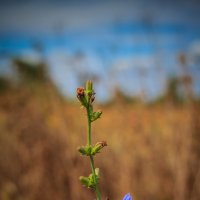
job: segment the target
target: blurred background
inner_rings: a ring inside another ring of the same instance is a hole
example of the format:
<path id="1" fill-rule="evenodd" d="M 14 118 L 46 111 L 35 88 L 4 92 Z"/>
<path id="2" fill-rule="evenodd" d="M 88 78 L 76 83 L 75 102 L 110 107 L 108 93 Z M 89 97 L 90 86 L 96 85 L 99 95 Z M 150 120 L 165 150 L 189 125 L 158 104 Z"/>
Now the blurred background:
<path id="1" fill-rule="evenodd" d="M 105 0 L 99 1 L 91 0 L 85 1 L 49 0 L 0 0 L 0 160 L 0 200 L 7 200 L 67 200 L 83 200 L 94 199 L 94 194 L 79 183 L 78 176 L 90 174 L 89 161 L 77 153 L 77 147 L 86 143 L 86 116 L 76 97 L 76 88 L 83 85 L 87 79 L 93 80 L 96 94 L 95 109 L 100 108 L 103 112 L 102 118 L 93 124 L 92 131 L 93 143 L 104 140 L 108 142 L 108 147 L 96 157 L 95 164 L 101 171 L 100 189 L 102 193 L 103 199 L 121 200 L 125 193 L 130 192 L 136 200 L 195 200 L 200 199 L 200 44 L 200 2 L 196 0 L 150 0 Z"/>

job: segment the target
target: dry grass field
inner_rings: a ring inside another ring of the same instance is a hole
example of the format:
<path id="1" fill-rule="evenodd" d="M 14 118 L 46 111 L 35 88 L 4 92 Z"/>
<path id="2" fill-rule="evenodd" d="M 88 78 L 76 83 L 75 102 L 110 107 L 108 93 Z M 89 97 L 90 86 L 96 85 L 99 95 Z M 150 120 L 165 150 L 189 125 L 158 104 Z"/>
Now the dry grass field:
<path id="1" fill-rule="evenodd" d="M 107 140 L 108 146 L 95 159 L 95 165 L 101 169 L 100 189 L 102 193 L 103 199 L 120 200 L 126 192 L 130 192 L 136 200 L 199 200 L 200 171 L 199 166 L 200 113 L 199 104 L 193 103 L 182 105 L 175 105 L 168 103 L 153 105 L 127 103 L 116 100 L 110 105 L 95 105 L 96 108 L 100 108 L 103 112 L 102 118 L 93 124 L 92 131 L 93 143 L 98 141 Z M 93 193 L 81 185 L 78 179 L 79 175 L 87 175 L 90 171 L 89 161 L 77 152 L 77 147 L 86 143 L 86 118 L 85 111 L 81 109 L 78 101 L 70 102 L 65 100 L 58 95 L 51 84 L 47 83 L 39 86 L 20 87 L 6 90 L 0 94 L 0 196 L 1 200 L 94 200 Z"/>

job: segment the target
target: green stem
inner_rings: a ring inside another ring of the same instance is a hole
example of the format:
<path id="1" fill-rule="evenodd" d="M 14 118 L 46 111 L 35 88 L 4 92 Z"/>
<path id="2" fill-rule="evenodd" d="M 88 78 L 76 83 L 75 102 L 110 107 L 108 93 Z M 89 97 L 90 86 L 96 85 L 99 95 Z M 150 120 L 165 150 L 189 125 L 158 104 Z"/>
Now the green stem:
<path id="1" fill-rule="evenodd" d="M 101 197 L 100 192 L 98 187 L 98 183 L 97 183 L 95 171 L 94 162 L 93 156 L 90 156 L 90 159 L 92 171 L 95 181 L 96 185 L 95 186 L 95 191 L 97 199 L 97 200 L 101 200 Z"/>
<path id="2" fill-rule="evenodd" d="M 90 161 L 92 172 L 94 178 L 95 184 L 95 191 L 97 200 L 101 200 L 100 190 L 99 192 L 99 190 L 97 181 L 96 176 L 94 164 L 94 160 L 92 154 L 90 157 Z M 91 126 L 90 113 L 89 108 L 87 108 L 87 112 L 88 128 L 87 141 L 87 145 L 90 146 L 91 144 Z"/>
<path id="3" fill-rule="evenodd" d="M 90 115 L 89 108 L 87 108 L 87 114 L 88 128 L 87 141 L 87 145 L 90 146 L 91 144 L 91 126 Z"/>

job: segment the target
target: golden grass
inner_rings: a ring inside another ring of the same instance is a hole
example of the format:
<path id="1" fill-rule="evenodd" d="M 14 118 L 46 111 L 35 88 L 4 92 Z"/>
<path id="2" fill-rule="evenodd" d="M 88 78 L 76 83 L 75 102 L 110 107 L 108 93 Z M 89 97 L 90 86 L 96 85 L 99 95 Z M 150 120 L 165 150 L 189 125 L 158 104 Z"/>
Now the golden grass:
<path id="1" fill-rule="evenodd" d="M 198 174 L 198 155 L 194 149 L 195 143 L 194 134 L 199 135 L 198 125 L 200 112 L 194 109 L 189 105 L 176 107 L 168 104 L 151 106 L 128 104 L 118 102 L 109 106 L 97 105 L 103 112 L 102 118 L 92 125 L 93 143 L 103 140 L 107 140 L 108 146 L 95 159 L 95 165 L 99 167 L 101 172 L 100 188 L 104 198 L 108 197 L 112 200 L 120 200 L 126 192 L 131 192 L 135 200 L 158 200 L 162 199 L 171 200 L 198 199 L 198 186 L 200 182 L 200 178 Z M 0 192 L 1 200 L 58 200 L 83 200 L 94 199 L 93 193 L 80 185 L 78 178 L 81 175 L 86 175 L 90 172 L 88 159 L 77 154 L 77 147 L 86 143 L 86 118 L 84 110 L 80 108 L 78 101 L 69 103 L 60 98 L 49 86 L 39 90 L 21 89 L 5 92 L 0 95 Z M 189 177 L 194 177 L 193 183 Z M 191 170 L 192 166 L 197 167 Z"/>

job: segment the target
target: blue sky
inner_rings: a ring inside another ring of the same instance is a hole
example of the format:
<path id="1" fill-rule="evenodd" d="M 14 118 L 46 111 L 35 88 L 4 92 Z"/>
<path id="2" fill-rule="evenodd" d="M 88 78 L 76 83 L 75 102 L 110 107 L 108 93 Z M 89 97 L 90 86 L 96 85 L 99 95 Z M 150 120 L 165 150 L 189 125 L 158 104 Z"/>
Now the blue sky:
<path id="1" fill-rule="evenodd" d="M 18 55 L 33 59 L 38 59 L 41 57 L 32 48 L 34 43 L 40 43 L 43 48 L 42 56 L 48 63 L 51 76 L 64 94 L 72 97 L 74 89 L 81 83 L 83 78 L 99 77 L 98 82 L 96 83 L 99 96 L 102 100 L 109 99 L 114 89 L 113 88 L 119 87 L 128 94 L 132 96 L 137 95 L 144 89 L 149 97 L 153 97 L 162 93 L 166 83 L 168 74 L 175 75 L 180 72 L 180 67 L 176 56 L 181 52 L 187 53 L 191 66 L 190 70 L 195 76 L 199 71 L 199 66 L 194 67 L 193 55 L 200 53 L 200 26 L 199 22 L 200 16 L 200 3 L 194 0 L 190 1 L 161 1 L 157 0 L 149 1 L 145 0 L 135 1 L 131 0 L 99 1 L 66 1 L 62 0 L 40 1 L 1 1 L 0 14 L 0 53 L 12 55 Z M 6 67 L 6 56 L 1 56 L 0 64 L 0 68 Z M 197 92 L 200 90 L 198 86 L 200 82 L 198 76 L 195 79 L 195 87 Z M 141 78 L 141 70 L 145 71 L 145 77 Z"/>

